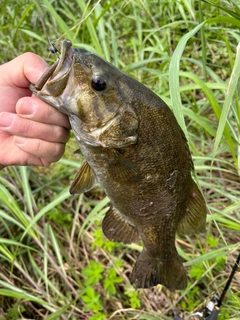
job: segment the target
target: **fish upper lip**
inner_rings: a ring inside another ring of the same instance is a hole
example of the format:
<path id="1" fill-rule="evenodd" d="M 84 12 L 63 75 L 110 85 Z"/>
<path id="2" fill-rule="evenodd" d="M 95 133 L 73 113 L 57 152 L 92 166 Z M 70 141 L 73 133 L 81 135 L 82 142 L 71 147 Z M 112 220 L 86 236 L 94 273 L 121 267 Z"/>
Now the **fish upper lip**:
<path id="1" fill-rule="evenodd" d="M 60 71 L 66 64 L 66 62 L 70 62 L 71 65 L 74 55 L 74 50 L 72 46 L 72 44 L 70 40 L 63 40 L 61 44 L 61 53 L 57 66 L 52 75 L 52 79 L 53 78 L 58 75 Z"/>
<path id="2" fill-rule="evenodd" d="M 74 49 L 70 40 L 63 40 L 61 44 L 61 53 L 60 58 L 57 59 L 54 64 L 49 67 L 44 74 L 43 74 L 35 85 L 31 84 L 30 85 L 30 89 L 33 93 L 37 94 L 42 91 L 47 82 L 51 83 L 52 82 L 61 78 L 63 78 L 68 75 L 71 70 L 72 65 L 74 61 Z"/>

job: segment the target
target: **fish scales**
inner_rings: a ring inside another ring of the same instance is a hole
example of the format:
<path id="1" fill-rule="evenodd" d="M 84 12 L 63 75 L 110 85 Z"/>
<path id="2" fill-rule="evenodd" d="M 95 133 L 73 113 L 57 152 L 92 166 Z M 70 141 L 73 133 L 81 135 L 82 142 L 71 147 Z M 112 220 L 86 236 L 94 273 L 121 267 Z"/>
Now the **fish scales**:
<path id="1" fill-rule="evenodd" d="M 187 284 L 186 273 L 176 249 L 175 242 L 176 233 L 182 235 L 205 231 L 206 206 L 203 196 L 192 178 L 193 164 L 187 141 L 171 110 L 157 95 L 140 83 L 133 79 L 99 57 L 85 50 L 73 48 L 70 40 L 63 40 L 61 47 L 61 57 L 39 80 L 37 84 L 29 86 L 33 93 L 46 102 L 68 115 L 76 140 L 85 159 L 70 189 L 71 194 L 86 192 L 98 181 L 111 201 L 111 205 L 102 223 L 103 233 L 111 240 L 127 243 L 142 241 L 143 249 L 137 260 L 130 277 L 130 282 L 138 288 L 147 288 L 160 284 L 170 289 L 185 289 Z"/>

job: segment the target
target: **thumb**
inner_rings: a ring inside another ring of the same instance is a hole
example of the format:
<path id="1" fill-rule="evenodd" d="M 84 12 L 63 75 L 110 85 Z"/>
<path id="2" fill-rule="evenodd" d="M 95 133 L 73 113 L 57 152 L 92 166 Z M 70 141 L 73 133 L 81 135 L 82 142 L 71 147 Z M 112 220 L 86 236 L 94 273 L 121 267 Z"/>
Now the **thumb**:
<path id="1" fill-rule="evenodd" d="M 48 67 L 48 64 L 39 56 L 31 52 L 27 52 L 19 56 L 7 63 L 1 66 L 1 82 L 12 86 L 24 88 L 28 88 L 29 83 L 36 83 L 41 76 Z M 11 70 L 11 72 L 8 71 Z"/>

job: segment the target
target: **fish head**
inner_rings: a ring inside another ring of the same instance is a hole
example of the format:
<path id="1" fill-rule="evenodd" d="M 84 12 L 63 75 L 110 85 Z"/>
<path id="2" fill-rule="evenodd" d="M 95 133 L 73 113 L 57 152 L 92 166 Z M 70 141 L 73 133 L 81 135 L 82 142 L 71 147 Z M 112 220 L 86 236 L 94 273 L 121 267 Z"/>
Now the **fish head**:
<path id="1" fill-rule="evenodd" d="M 63 40 L 61 46 L 61 55 L 53 65 L 46 71 L 35 85 L 30 85 L 31 91 L 41 99 L 69 116 L 70 122 L 76 138 L 80 140 L 80 137 L 90 144 L 94 145 L 109 146 L 117 146 L 121 147 L 136 142 L 136 130 L 138 126 L 138 119 L 134 110 L 126 101 L 123 94 L 126 84 L 124 80 L 126 76 L 116 68 L 96 55 L 86 50 L 74 48 L 69 40 Z"/>

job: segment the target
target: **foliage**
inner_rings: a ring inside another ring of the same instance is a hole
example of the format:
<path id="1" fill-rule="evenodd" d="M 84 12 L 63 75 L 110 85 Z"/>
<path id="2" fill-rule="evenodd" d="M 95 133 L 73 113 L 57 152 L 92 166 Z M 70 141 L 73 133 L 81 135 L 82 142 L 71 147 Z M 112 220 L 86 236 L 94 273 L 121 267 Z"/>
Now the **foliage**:
<path id="1" fill-rule="evenodd" d="M 177 0 L 123 1 L 111 0 L 85 1 L 81 0 L 59 1 L 2 0 L 0 10 L 0 62 L 4 63 L 27 51 L 35 52 L 51 63 L 56 59 L 48 51 L 48 38 L 59 46 L 61 40 L 68 37 L 76 46 L 95 52 L 143 83 L 159 95 L 172 109 L 187 136 L 196 169 L 196 178 L 204 193 L 209 209 L 206 234 L 177 239 L 178 250 L 188 269 L 189 282 L 186 291 L 173 293 L 160 286 L 149 290 L 135 290 L 129 283 L 128 277 L 141 246 L 137 244 L 124 246 L 104 239 L 100 226 L 101 221 L 108 208 L 108 203 L 99 186 L 79 197 L 70 197 L 68 188 L 79 167 L 79 155 L 72 153 L 78 148 L 71 137 L 64 158 L 49 168 L 25 168 L 9 167 L 0 173 L 0 313 L 7 319 L 172 319 L 175 310 L 186 317 L 192 312 L 203 308 L 207 300 L 214 294 L 220 295 L 225 284 L 239 249 L 240 237 L 240 190 L 239 186 L 240 158 L 240 110 L 239 99 L 240 49 L 239 45 L 240 9 L 238 0 Z M 239 271 L 224 301 L 220 319 L 237 319 L 239 315 Z"/>

